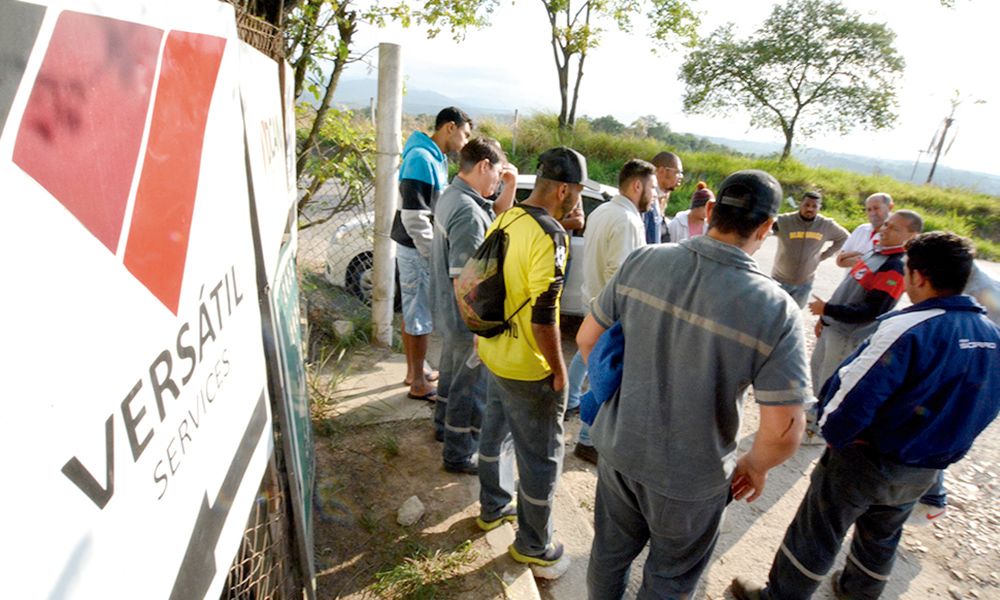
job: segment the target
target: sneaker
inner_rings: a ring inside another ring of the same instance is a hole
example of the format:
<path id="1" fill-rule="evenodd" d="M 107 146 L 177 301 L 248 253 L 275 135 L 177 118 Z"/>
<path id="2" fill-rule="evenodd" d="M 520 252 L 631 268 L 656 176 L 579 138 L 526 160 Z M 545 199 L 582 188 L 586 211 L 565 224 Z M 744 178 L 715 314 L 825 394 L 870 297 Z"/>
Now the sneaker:
<path id="1" fill-rule="evenodd" d="M 764 586 L 754 583 L 743 577 L 735 577 L 731 584 L 731 591 L 734 597 L 738 600 L 761 600 L 764 598 L 763 593 Z"/>
<path id="2" fill-rule="evenodd" d="M 945 515 L 947 511 L 947 507 L 939 507 L 918 502 L 914 506 L 908 519 L 906 524 L 918 526 L 926 526 L 936 521 Z"/>
<path id="3" fill-rule="evenodd" d="M 508 551 L 512 558 L 517 562 L 529 565 L 535 577 L 546 579 L 556 579 L 561 576 L 568 570 L 571 560 L 569 556 L 564 554 L 564 547 L 562 543 L 553 543 L 548 546 L 544 554 L 537 556 L 525 555 L 516 550 L 513 544 L 509 546 Z"/>
<path id="4" fill-rule="evenodd" d="M 575 447 L 573 453 L 574 455 L 582 460 L 589 462 L 596 465 L 598 461 L 598 452 L 594 446 L 583 444 L 578 442 Z"/>
<path id="5" fill-rule="evenodd" d="M 574 407 L 568 407 L 564 414 L 564 421 L 568 421 L 580 414 L 580 406 L 578 405 Z"/>
<path id="6" fill-rule="evenodd" d="M 515 503 L 510 503 L 502 509 L 499 517 L 489 521 L 483 520 L 481 516 L 476 519 L 477 526 L 483 531 L 491 531 L 499 527 L 505 523 L 512 523 L 517 521 L 517 511 Z"/>
<path id="7" fill-rule="evenodd" d="M 451 473 L 478 475 L 478 456 L 474 454 L 469 460 L 461 463 L 444 463 L 444 470 Z"/>

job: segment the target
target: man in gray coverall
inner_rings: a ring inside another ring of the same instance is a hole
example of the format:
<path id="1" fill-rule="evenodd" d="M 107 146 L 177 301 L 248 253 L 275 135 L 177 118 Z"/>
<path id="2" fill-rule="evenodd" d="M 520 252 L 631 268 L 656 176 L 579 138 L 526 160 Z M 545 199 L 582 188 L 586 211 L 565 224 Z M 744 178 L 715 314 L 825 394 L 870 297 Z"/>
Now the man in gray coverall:
<path id="1" fill-rule="evenodd" d="M 591 433 L 599 453 L 594 536 L 587 578 L 590 600 L 619 599 L 624 594 L 631 562 L 648 543 L 650 547 L 639 598 L 680 598 L 692 593 L 711 556 L 725 507 L 730 498 L 755 500 L 763 491 L 768 471 L 796 452 L 804 425 L 803 404 L 811 395 L 800 310 L 769 276 L 762 273 L 752 258 L 769 234 L 782 199 L 779 182 L 761 170 L 735 172 L 721 183 L 716 202 L 709 204 L 708 234 L 676 244 L 642 247 L 631 254 L 595 300 L 577 335 L 578 346 L 587 359 L 601 334 L 618 320 L 624 336 L 623 378 L 619 393 L 601 405 Z M 743 400 L 751 383 L 760 414 L 760 426 L 749 453 L 736 457 Z"/>
<path id="2" fill-rule="evenodd" d="M 498 141 L 488 138 L 477 138 L 467 143 L 460 152 L 460 171 L 438 199 L 434 209 L 435 234 L 432 242 L 431 263 L 431 297 L 434 321 L 442 337 L 442 347 L 437 401 L 435 405 L 435 436 L 444 443 L 442 454 L 445 471 L 477 475 L 478 469 L 477 449 L 485 396 L 483 368 L 475 353 L 474 336 L 463 321 L 458 311 L 453 281 L 485 238 L 485 233 L 495 215 L 512 207 L 516 185 L 517 169 L 508 163 Z M 504 188 L 495 203 L 488 199 L 495 194 L 501 180 Z"/>

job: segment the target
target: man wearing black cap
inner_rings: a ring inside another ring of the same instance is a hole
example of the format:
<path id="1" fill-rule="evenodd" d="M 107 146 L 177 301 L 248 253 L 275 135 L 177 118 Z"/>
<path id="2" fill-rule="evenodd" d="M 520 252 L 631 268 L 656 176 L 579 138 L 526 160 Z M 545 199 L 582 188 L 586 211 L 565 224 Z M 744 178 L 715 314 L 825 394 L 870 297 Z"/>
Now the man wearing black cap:
<path id="1" fill-rule="evenodd" d="M 490 530 L 505 522 L 518 520 L 518 532 L 508 552 L 517 562 L 529 564 L 537 577 L 557 578 L 569 568 L 569 557 L 563 553 L 563 545 L 554 541 L 552 513 L 554 496 L 564 457 L 563 418 L 566 407 L 566 367 L 562 356 L 559 326 L 559 304 L 568 250 L 568 236 L 558 221 L 578 205 L 583 187 L 599 190 L 599 185 L 588 178 L 585 157 L 567 146 L 548 150 L 540 156 L 535 188 L 526 200 L 502 214 L 491 226 L 486 236 L 501 226 L 509 239 L 503 266 L 505 289 L 505 313 L 512 327 L 496 337 L 478 339 L 478 354 L 488 370 L 485 414 L 479 445 L 480 513 L 477 523 L 481 529 Z M 514 470 L 515 457 L 519 478 L 515 505 Z"/>
<path id="2" fill-rule="evenodd" d="M 622 327 L 624 346 L 623 380 L 617 396 L 601 405 L 591 433 L 599 454 L 594 537 L 587 577 L 590 600 L 619 599 L 624 593 L 631 563 L 648 542 L 650 550 L 644 569 L 641 596 L 673 598 L 691 594 L 712 553 L 728 498 L 754 500 L 762 494 L 768 471 L 796 452 L 804 425 L 803 402 L 811 396 L 800 310 L 771 278 L 762 273 L 751 256 L 767 238 L 782 199 L 781 185 L 766 172 L 753 170 L 734 173 L 722 181 L 716 201 L 709 204 L 708 234 L 676 244 L 643 247 L 633 252 L 595 300 L 577 335 L 578 344 L 586 359 L 602 333 L 617 321 Z M 760 414 L 760 425 L 749 453 L 736 457 L 743 399 L 751 383 Z"/>

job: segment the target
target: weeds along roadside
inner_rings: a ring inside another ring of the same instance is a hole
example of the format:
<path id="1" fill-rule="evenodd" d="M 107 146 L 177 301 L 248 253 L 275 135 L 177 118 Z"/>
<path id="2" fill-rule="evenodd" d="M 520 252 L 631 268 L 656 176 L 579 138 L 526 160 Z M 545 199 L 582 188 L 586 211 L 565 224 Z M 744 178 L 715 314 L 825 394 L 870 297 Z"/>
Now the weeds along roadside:
<path id="1" fill-rule="evenodd" d="M 300 273 L 301 293 L 307 316 L 306 380 L 311 401 L 312 419 L 317 435 L 328 436 L 334 433 L 333 415 L 337 404 L 336 391 L 350 374 L 351 356 L 354 351 L 369 346 L 371 342 L 372 321 L 371 310 L 342 289 L 332 285 L 321 276 L 308 270 Z"/>
<path id="2" fill-rule="evenodd" d="M 782 184 L 785 194 L 798 200 L 806 190 L 819 189 L 823 194 L 823 213 L 850 230 L 867 221 L 862 201 L 874 192 L 887 192 L 892 195 L 897 209 L 913 209 L 925 217 L 925 231 L 948 230 L 972 239 L 980 259 L 1000 260 L 1000 201 L 996 197 L 968 190 L 906 183 L 887 176 L 860 174 L 843 170 L 808 167 L 793 158 L 780 163 L 775 157 L 760 157 L 722 151 L 702 138 L 670 132 L 665 140 L 625 133 L 617 135 L 592 131 L 586 121 L 580 121 L 572 132 L 559 131 L 554 115 L 541 114 L 522 119 L 517 130 L 517 152 L 512 152 L 513 133 L 510 125 L 487 119 L 476 122 L 477 132 L 498 139 L 522 173 L 534 173 L 537 156 L 544 150 L 555 145 L 570 145 L 586 156 L 591 177 L 605 184 L 616 185 L 618 172 L 626 160 L 635 157 L 647 159 L 664 150 L 674 151 L 681 156 L 685 174 L 683 184 L 673 193 L 666 213 L 671 216 L 687 208 L 698 181 L 705 181 L 712 190 L 729 174 L 737 170 L 754 168 L 771 172 Z M 784 205 L 783 211 L 795 210 L 791 205 Z"/>

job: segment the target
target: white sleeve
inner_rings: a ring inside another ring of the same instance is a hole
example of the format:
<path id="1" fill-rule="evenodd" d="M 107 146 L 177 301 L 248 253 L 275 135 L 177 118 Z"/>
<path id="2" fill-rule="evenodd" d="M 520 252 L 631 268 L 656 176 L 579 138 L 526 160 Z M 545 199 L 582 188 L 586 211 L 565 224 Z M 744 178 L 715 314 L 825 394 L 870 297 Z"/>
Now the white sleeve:
<path id="1" fill-rule="evenodd" d="M 867 234 L 863 226 L 858 226 L 851 234 L 840 250 L 840 252 L 863 252 L 866 244 L 864 239 Z"/>

